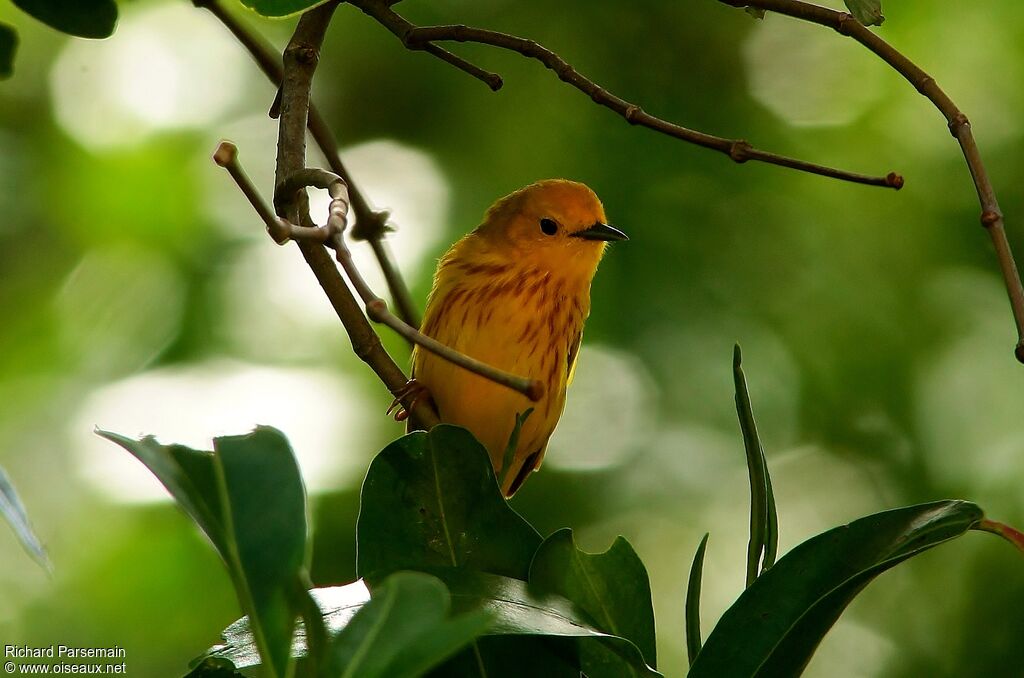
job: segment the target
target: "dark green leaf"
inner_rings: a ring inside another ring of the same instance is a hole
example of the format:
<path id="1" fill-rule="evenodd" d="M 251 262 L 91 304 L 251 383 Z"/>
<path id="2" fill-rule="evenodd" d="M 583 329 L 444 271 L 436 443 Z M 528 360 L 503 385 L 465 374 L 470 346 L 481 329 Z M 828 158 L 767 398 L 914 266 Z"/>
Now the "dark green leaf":
<path id="1" fill-rule="evenodd" d="M 214 439 L 214 452 L 197 451 L 180 445 L 164 446 L 151 437 L 135 440 L 101 430 L 100 435 L 124 447 L 151 470 L 207 535 L 227 565 L 244 611 L 253 619 L 257 645 L 279 676 L 287 675 L 295 619 L 302 605 L 299 595 L 307 558 L 307 523 L 305 493 L 295 458 L 284 436 L 274 428 L 258 427 L 252 434 Z"/>
<path id="2" fill-rule="evenodd" d="M 773 564 L 777 545 L 777 519 L 771 483 L 763 450 L 754 420 L 745 378 L 741 366 L 741 351 L 738 343 L 734 348 L 734 361 L 733 365 L 736 407 L 744 442 L 749 477 L 751 501 L 750 524 L 750 537 L 748 542 L 746 583 L 749 587 L 761 572 Z"/>
<path id="3" fill-rule="evenodd" d="M 200 660 L 191 670 L 185 678 L 244 678 L 243 674 L 239 673 L 233 663 L 226 659 L 213 657 L 207 657 Z"/>
<path id="4" fill-rule="evenodd" d="M 485 610 L 493 616 L 488 632 L 493 635 L 532 636 L 545 636 L 553 651 L 569 657 L 578 656 L 580 662 L 589 657 L 586 673 L 589 678 L 620 678 L 625 675 L 644 676 L 661 676 L 646 665 L 638 648 L 627 639 L 605 633 L 594 627 L 586 614 L 570 601 L 556 594 L 538 594 L 525 583 L 517 579 L 461 569 L 446 568 L 431 571 L 447 584 L 455 611 Z M 488 675 L 493 677 L 486 645 L 482 642 Z M 524 675 L 505 671 L 499 670 L 500 675 Z M 557 647 L 567 642 L 569 647 Z"/>
<path id="5" fill-rule="evenodd" d="M 345 586 L 318 588 L 309 592 L 321 612 L 323 622 L 330 633 L 339 633 L 370 598 L 370 592 L 361 580 Z M 222 633 L 222 643 L 211 648 L 201 660 L 204 663 L 214 660 L 228 662 L 240 669 L 261 665 L 261 659 L 250 628 L 249 617 L 245 616 L 229 625 Z M 305 626 L 301 622 L 296 628 L 292 646 L 292 656 L 297 657 L 306 657 L 308 649 Z"/>
<path id="6" fill-rule="evenodd" d="M 844 0 L 847 7 L 855 18 L 861 23 L 867 26 L 877 25 L 881 25 L 884 20 L 882 13 L 881 0 Z"/>
<path id="7" fill-rule="evenodd" d="M 22 545 L 35 560 L 48 571 L 52 570 L 51 564 L 44 548 L 31 526 L 28 519 L 27 512 L 6 472 L 0 466 L 0 513 L 11 526 Z"/>
<path id="8" fill-rule="evenodd" d="M 79 37 L 92 38 L 105 38 L 113 33 L 118 15 L 117 6 L 113 0 L 12 0 L 15 5 L 38 20 L 62 32 Z"/>
<path id="9" fill-rule="evenodd" d="M 758 578 L 725 613 L 705 643 L 691 669 L 690 678 L 798 676 L 824 636 L 853 598 L 878 574 L 915 555 L 960 535 L 978 524 L 983 512 L 974 504 L 961 501 L 941 501 L 878 513 L 828 531 L 799 545 Z"/>
<path id="10" fill-rule="evenodd" d="M 446 659 L 482 633 L 488 625 L 489 615 L 482 611 L 473 611 L 448 619 L 450 597 L 444 584 L 433 576 L 415 572 L 399 572 L 388 577 L 373 593 L 372 600 L 359 610 L 344 629 L 332 641 L 325 675 L 347 678 L 415 678 Z"/>
<path id="11" fill-rule="evenodd" d="M 639 648 L 648 665 L 656 668 L 656 656 L 654 615 L 648 574 L 642 562 L 628 542 L 622 537 L 617 538 L 608 550 L 600 554 L 585 553 L 576 546 L 571 529 L 562 529 L 549 536 L 538 549 L 531 565 L 529 579 L 531 591 L 542 594 L 554 593 L 570 600 L 584 612 L 598 630 L 627 639 Z M 591 673 L 585 656 L 582 667 L 585 673 Z"/>
<path id="12" fill-rule="evenodd" d="M 474 649 L 460 653 L 457 657 L 444 663 L 428 674 L 429 678 L 522 678 L 526 676 L 536 676 L 546 678 L 581 678 L 579 648 L 572 642 L 563 638 L 523 635 L 508 635 L 504 636 L 483 636 L 476 641 Z"/>
<path id="13" fill-rule="evenodd" d="M 412 666 L 413 661 L 435 653 L 454 638 L 470 639 L 478 630 L 477 624 L 489 620 L 482 631 L 492 636 L 478 640 L 482 650 L 479 656 L 469 652 L 470 663 L 464 666 L 460 661 L 448 662 L 440 675 L 479 675 L 477 657 L 482 656 L 487 665 L 487 678 L 509 675 L 521 676 L 534 658 L 520 656 L 517 662 L 509 663 L 509 648 L 539 650 L 545 661 L 572 668 L 578 673 L 579 643 L 601 644 L 622 663 L 623 659 L 643 676 L 660 676 L 645 666 L 638 649 L 627 640 L 603 633 L 591 626 L 570 601 L 553 594 L 541 596 L 531 593 L 525 581 L 453 568 L 438 568 L 430 571 L 448 586 L 452 610 L 440 632 L 419 637 L 396 660 L 396 667 Z M 363 581 L 345 586 L 315 589 L 310 592 L 321 608 L 327 628 L 341 640 L 344 631 L 371 597 Z M 426 593 L 425 586 L 416 584 L 408 597 L 405 584 L 389 598 L 382 597 L 393 578 L 405 579 L 408 573 L 398 573 L 375 587 L 373 601 L 382 601 L 376 612 L 366 616 L 356 637 L 365 637 L 365 624 L 383 619 L 385 624 L 412 625 L 414 619 L 392 619 L 384 613 L 385 599 L 396 609 L 407 602 L 420 614 L 436 620 L 436 611 L 446 607 L 437 603 L 437 593 Z M 258 665 L 260 659 L 253 642 L 247 618 L 242 618 L 223 631 L 224 643 L 213 648 L 203 660 L 216 659 L 229 660 L 240 669 Z M 305 632 L 300 624 L 295 637 L 292 653 L 298 657 L 306 655 Z M 623 675 L 605 671 L 592 674 L 591 678 Z M 520 637 L 523 642 L 507 644 L 505 636 Z M 551 668 L 553 664 L 537 664 Z"/>
<path id="14" fill-rule="evenodd" d="M 527 580 L 530 561 L 542 540 L 536 531 L 509 507 L 501 495 L 486 450 L 466 429 L 441 424 L 428 433 L 419 431 L 400 438 L 379 454 L 371 464 L 363 484 L 357 528 L 357 572 L 364 578 L 380 578 L 398 570 L 456 566 Z"/>
<path id="15" fill-rule="evenodd" d="M 705 533 L 698 547 L 691 566 L 685 603 L 685 621 L 686 639 L 689 662 L 692 664 L 701 648 L 702 642 L 700 627 L 700 602 L 703 564 L 709 533 Z"/>
<path id="16" fill-rule="evenodd" d="M 313 7 L 323 4 L 327 0 L 242 0 L 242 4 L 260 14 L 267 17 L 283 17 L 303 12 Z"/>
<path id="17" fill-rule="evenodd" d="M 764 466 L 764 473 L 767 508 L 768 512 L 766 530 L 764 556 L 762 566 L 762 572 L 775 564 L 777 556 L 778 542 L 778 517 L 771 477 L 766 461 L 762 453 L 762 462 Z"/>
<path id="18" fill-rule="evenodd" d="M 313 673 L 326 666 L 329 640 L 328 632 L 323 616 L 323 612 L 309 589 L 311 584 L 305 581 L 303 586 L 296 589 L 292 605 L 300 611 L 300 623 L 304 631 L 308 657 Z"/>
<path id="19" fill-rule="evenodd" d="M 14 28 L 8 25 L 0 23 L 0 79 L 5 79 L 10 77 L 13 73 L 13 64 L 18 44 L 18 35 Z"/>
<path id="20" fill-rule="evenodd" d="M 162 445 L 152 436 L 137 440 L 97 429 L 97 434 L 121 446 L 145 465 L 166 488 L 181 508 L 187 513 L 206 535 L 226 562 L 228 550 L 223 521 L 220 494 L 218 487 L 213 452 L 196 450 L 178 445 Z"/>
<path id="21" fill-rule="evenodd" d="M 229 560 L 236 575 L 235 581 L 244 608 L 249 612 L 258 646 L 278 675 L 287 676 L 296 614 L 290 598 L 307 561 L 307 524 L 305 491 L 293 453 L 283 434 L 270 427 L 258 427 L 252 434 L 217 438 L 214 442 L 217 476 L 225 509 L 224 522 L 229 536 Z"/>

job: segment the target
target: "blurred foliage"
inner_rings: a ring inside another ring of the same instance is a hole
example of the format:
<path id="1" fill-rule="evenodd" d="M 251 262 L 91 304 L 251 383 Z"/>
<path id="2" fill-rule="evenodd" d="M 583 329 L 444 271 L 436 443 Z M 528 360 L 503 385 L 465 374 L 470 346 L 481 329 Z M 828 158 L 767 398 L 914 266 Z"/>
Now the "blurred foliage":
<path id="1" fill-rule="evenodd" d="M 45 550 L 32 528 L 24 506 L 6 472 L 0 467 L 0 517 L 10 526 L 25 549 L 40 565 L 49 571 L 52 567 Z"/>
<path id="2" fill-rule="evenodd" d="M 941 116 L 884 65 L 832 32 L 770 15 L 762 23 L 717 2 L 593 3 L 462 2 L 403 6 L 412 21 L 480 25 L 538 38 L 597 81 L 663 117 L 770 149 L 866 172 L 901 171 L 908 183 L 900 193 L 845 184 L 724 158 L 630 126 L 522 58 L 467 45 L 458 50 L 505 76 L 498 94 L 423 53 L 406 52 L 392 36 L 352 8 L 340 7 L 328 37 L 313 93 L 344 146 L 364 159 L 361 177 L 386 162 L 384 139 L 426 155 L 441 191 L 405 186 L 411 208 L 396 214 L 395 249 L 417 242 L 405 265 L 418 300 L 426 299 L 433 259 L 499 196 L 541 177 L 564 176 L 591 184 L 631 241 L 610 251 L 593 285 L 593 311 L 562 428 L 611 442 L 625 423 L 636 432 L 610 456 L 598 444 L 576 451 L 555 438 L 544 466 L 512 503 L 543 534 L 570 525 L 584 548 L 625 534 L 649 568 L 659 628 L 683 630 L 684 567 L 705 530 L 714 533 L 716 567 L 703 573 L 703 628 L 708 629 L 744 586 L 746 472 L 732 408 L 728 351 L 736 339 L 744 344 L 782 525 L 780 552 L 833 525 L 892 506 L 963 495 L 1006 522 L 1024 523 L 1022 377 L 1012 357 L 1013 329 L 989 242 L 978 226 L 975 193 Z M 73 42 L 2 4 L 0 22 L 16 26 L 21 38 L 14 75 L 0 86 L 0 399 L 0 455 L 54 563 L 52 580 L 25 557 L 13 536 L 0 536 L 0 637 L 17 644 L 123 645 L 133 675 L 173 675 L 238 615 L 234 594 L 214 555 L 167 502 L 153 503 L 161 488 L 112 461 L 118 451 L 91 447 L 92 425 L 157 433 L 166 441 L 226 432 L 195 428 L 195 410 L 237 411 L 243 403 L 208 395 L 214 384 L 185 378 L 241 365 L 268 376 L 324 374 L 347 398 L 331 407 L 347 427 L 343 437 L 318 436 L 332 420 L 319 413 L 292 436 L 300 457 L 331 461 L 320 474 L 308 473 L 317 542 L 310 572 L 318 586 L 352 581 L 358 485 L 372 454 L 400 432 L 382 413 L 391 399 L 356 358 L 295 251 L 274 249 L 241 197 L 208 159 L 219 137 L 231 137 L 266 194 L 271 189 L 275 123 L 264 118 L 275 94 L 212 17 L 183 0 L 136 0 L 122 5 L 117 33 L 105 42 Z M 810 676 L 1008 675 L 1023 665 L 1024 597 L 1017 554 L 979 537 L 921 557 L 883 576 L 850 607 L 807 670 Z M 922 0 L 887 4 L 883 35 L 933 74 L 970 117 L 1005 211 L 1012 246 L 1023 252 L 1019 159 L 1024 148 L 1024 43 L 1017 39 L 1024 12 L 1020 3 L 959 4 L 953 16 Z M 280 393 L 257 422 L 285 428 L 292 402 L 311 407 L 322 384 Z M 659 646 L 659 665 L 669 676 L 683 672 L 686 651 L 676 642 Z M 281 47 L 294 24 L 242 15 Z M 139 380 L 158 379 L 183 391 L 172 412 Z M 388 181 L 365 181 L 370 199 L 389 206 Z M 622 377 L 606 383 L 587 366 L 620 367 Z M 157 22 L 171 47 L 142 31 Z M 404 360 L 402 341 L 385 335 L 387 347 Z M 427 227 L 439 209 L 440 232 Z"/>

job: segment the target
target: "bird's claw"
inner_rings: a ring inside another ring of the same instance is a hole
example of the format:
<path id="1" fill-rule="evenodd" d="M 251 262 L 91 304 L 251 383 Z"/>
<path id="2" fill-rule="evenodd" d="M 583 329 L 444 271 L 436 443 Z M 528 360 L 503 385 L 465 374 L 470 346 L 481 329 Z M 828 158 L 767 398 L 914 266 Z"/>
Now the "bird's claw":
<path id="1" fill-rule="evenodd" d="M 410 412 L 415 406 L 417 402 L 424 397 L 429 395 L 428 389 L 413 378 L 408 381 L 404 386 L 395 393 L 395 397 L 391 404 L 387 409 L 386 414 L 391 415 L 394 411 L 394 420 L 398 422 L 405 421 L 410 416 Z M 404 400 L 408 400 L 408 406 L 403 405 Z"/>

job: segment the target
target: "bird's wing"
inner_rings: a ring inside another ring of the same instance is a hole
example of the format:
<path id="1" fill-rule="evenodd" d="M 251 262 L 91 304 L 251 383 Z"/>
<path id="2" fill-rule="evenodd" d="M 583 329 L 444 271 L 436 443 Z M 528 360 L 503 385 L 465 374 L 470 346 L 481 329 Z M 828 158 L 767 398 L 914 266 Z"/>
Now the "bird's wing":
<path id="1" fill-rule="evenodd" d="M 571 385 L 573 380 L 578 362 L 577 360 L 582 340 L 582 328 L 575 333 L 569 344 L 569 348 L 567 358 L 567 377 L 566 386 Z"/>

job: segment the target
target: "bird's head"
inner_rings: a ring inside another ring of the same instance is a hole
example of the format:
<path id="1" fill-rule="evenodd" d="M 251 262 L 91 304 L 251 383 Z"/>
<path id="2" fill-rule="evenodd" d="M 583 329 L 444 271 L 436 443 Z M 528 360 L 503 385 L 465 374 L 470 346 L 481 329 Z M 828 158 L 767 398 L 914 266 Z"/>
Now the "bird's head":
<path id="1" fill-rule="evenodd" d="M 522 263 L 548 270 L 579 274 L 592 277 L 608 242 L 627 240 L 627 235 L 608 224 L 602 204 L 594 192 L 584 184 L 561 179 L 536 182 L 497 201 L 488 211 L 476 234 L 487 243 L 489 249 L 503 251 Z"/>

